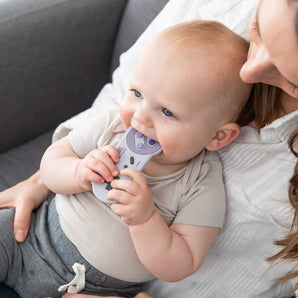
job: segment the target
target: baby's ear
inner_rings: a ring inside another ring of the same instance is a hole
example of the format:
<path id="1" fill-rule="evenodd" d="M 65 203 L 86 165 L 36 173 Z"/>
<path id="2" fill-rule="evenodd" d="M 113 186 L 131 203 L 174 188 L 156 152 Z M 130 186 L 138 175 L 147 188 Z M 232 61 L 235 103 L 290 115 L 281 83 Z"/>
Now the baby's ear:
<path id="1" fill-rule="evenodd" d="M 210 151 L 216 151 L 225 146 L 231 142 L 238 137 L 240 130 L 240 128 L 238 124 L 234 123 L 227 123 L 220 127 L 217 131 L 215 135 L 205 148 Z"/>

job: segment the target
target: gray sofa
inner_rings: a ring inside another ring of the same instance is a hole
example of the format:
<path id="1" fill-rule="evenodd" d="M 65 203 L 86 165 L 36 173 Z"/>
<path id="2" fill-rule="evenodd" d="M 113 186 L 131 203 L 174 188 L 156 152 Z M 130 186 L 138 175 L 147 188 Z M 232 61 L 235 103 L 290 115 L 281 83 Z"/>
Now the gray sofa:
<path id="1" fill-rule="evenodd" d="M 0 2 L 0 109 L 1 113 L 0 122 L 0 191 L 13 185 L 33 174 L 39 167 L 40 159 L 46 147 L 50 144 L 53 131 L 58 124 L 81 111 L 89 107 L 104 84 L 110 81 L 112 72 L 118 64 L 119 55 L 131 46 L 137 38 L 169 0 L 10 0 Z M 14 293 L 10 293 L 0 284 L 0 297 L 9 297 Z"/>
<path id="2" fill-rule="evenodd" d="M 44 150 L 50 143 L 53 129 L 61 122 L 89 107 L 104 84 L 110 81 L 112 71 L 117 66 L 120 53 L 128 49 L 160 10 L 168 0 L 10 0 L 0 2 L 0 109 L 1 113 L 0 122 L 0 191 L 15 184 L 29 176 L 38 169 L 41 155 Z"/>

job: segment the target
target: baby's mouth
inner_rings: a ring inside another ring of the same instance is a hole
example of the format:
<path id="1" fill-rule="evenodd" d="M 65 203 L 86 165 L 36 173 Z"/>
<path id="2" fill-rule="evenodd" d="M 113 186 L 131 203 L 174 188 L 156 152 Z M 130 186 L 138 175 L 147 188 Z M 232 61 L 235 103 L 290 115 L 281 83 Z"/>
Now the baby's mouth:
<path id="1" fill-rule="evenodd" d="M 158 141 L 156 137 L 154 137 L 147 127 L 144 125 L 139 123 L 139 122 L 132 120 L 131 122 L 131 126 L 140 133 L 147 137 L 147 138 L 151 139 L 155 141 Z"/>

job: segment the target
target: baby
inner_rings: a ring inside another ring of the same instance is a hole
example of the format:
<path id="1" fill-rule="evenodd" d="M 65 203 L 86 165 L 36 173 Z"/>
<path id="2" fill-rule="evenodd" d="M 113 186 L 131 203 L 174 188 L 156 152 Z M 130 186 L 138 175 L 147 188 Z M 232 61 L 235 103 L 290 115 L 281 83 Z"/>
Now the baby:
<path id="1" fill-rule="evenodd" d="M 233 141 L 239 135 L 239 126 L 236 122 L 251 93 L 252 85 L 244 84 L 239 77 L 239 71 L 246 58 L 249 43 L 219 23 L 206 21 L 193 21 L 172 27 L 161 32 L 147 46 L 139 59 L 127 93 L 120 110 L 96 116 L 82 127 L 73 131 L 66 137 L 50 146 L 44 155 L 41 164 L 41 174 L 46 185 L 57 194 L 54 200 L 44 203 L 32 216 L 30 232 L 24 244 L 15 242 L 12 228 L 13 212 L 9 210 L 0 210 L 1 229 L 0 240 L 0 280 L 13 288 L 23 297 L 61 296 L 58 290 L 71 292 L 132 297 L 141 290 L 144 283 L 156 277 L 166 281 L 178 281 L 198 271 L 224 221 L 225 207 L 225 195 L 220 162 L 215 151 Z M 120 158 L 116 147 L 125 130 L 131 126 L 148 137 L 159 142 L 163 151 L 151 159 L 142 172 L 129 168 L 121 170 L 121 175 L 128 176 L 133 180 L 113 179 L 120 174 L 115 165 Z M 104 204 L 93 195 L 91 181 L 98 183 L 110 182 L 113 189 L 108 192 L 105 199 L 118 201 L 113 204 Z M 74 279 L 72 268 L 76 274 Z"/>

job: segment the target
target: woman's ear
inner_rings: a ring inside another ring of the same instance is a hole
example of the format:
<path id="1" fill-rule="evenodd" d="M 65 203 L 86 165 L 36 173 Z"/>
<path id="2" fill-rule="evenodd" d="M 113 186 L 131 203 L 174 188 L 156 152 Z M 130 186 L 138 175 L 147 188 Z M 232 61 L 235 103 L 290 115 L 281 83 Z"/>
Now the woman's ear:
<path id="1" fill-rule="evenodd" d="M 217 130 L 215 135 L 205 148 L 210 151 L 216 151 L 225 146 L 231 142 L 238 137 L 240 130 L 240 128 L 238 124 L 234 123 L 227 123 L 222 126 Z"/>

